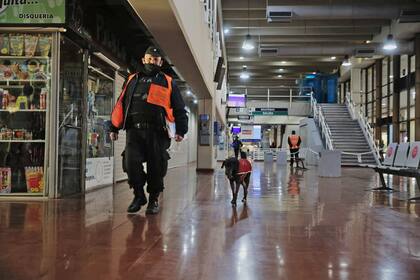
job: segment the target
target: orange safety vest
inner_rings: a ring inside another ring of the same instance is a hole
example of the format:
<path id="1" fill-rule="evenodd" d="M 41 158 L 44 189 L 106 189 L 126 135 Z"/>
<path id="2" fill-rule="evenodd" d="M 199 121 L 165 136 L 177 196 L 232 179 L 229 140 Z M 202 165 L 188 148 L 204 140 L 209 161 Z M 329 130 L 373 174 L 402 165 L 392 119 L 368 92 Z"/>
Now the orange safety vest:
<path id="1" fill-rule="evenodd" d="M 148 103 L 160 106 L 164 108 L 166 113 L 166 117 L 167 121 L 172 122 L 176 121 L 173 115 L 173 110 L 171 106 L 172 83 L 172 79 L 169 75 L 164 74 L 168 84 L 168 88 L 155 84 L 151 83 L 147 99 L 147 103 Z M 126 93 L 128 86 L 130 82 L 137 74 L 137 73 L 129 76 L 127 82 L 122 91 L 118 99 L 116 104 L 113 109 L 111 116 L 111 121 L 114 126 L 120 130 L 123 126 L 124 120 L 123 99 Z"/>
<path id="2" fill-rule="evenodd" d="M 298 143 L 299 139 L 299 136 L 297 135 L 293 135 L 289 136 L 289 137 L 291 144 L 291 149 L 298 149 L 299 147 Z"/>

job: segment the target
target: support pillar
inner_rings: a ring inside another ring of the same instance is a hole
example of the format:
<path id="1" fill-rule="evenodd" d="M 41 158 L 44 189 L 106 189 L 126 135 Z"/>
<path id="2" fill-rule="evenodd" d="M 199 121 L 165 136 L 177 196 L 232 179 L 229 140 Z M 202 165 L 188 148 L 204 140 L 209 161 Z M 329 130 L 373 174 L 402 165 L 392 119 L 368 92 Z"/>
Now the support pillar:
<path id="1" fill-rule="evenodd" d="M 360 100 L 361 84 L 361 69 L 359 68 L 352 68 L 351 71 L 351 85 L 350 83 L 351 98 L 353 102 L 357 107 L 356 109 L 357 109 L 361 106 L 362 100 Z"/>
<path id="2" fill-rule="evenodd" d="M 202 99 L 198 101 L 198 137 L 197 160 L 197 171 L 212 172 L 214 171 L 216 164 L 216 146 L 214 146 L 214 136 L 213 128 L 216 115 L 215 109 L 215 105 L 213 99 Z"/>
<path id="3" fill-rule="evenodd" d="M 375 122 L 375 139 L 379 141 L 380 141 L 381 137 L 382 111 L 382 60 L 376 60 L 375 65 L 376 85 L 376 98 L 375 103 L 376 101 Z"/>
<path id="4" fill-rule="evenodd" d="M 393 142 L 395 142 L 399 143 L 399 136 L 400 132 L 399 123 L 400 99 L 400 57 L 399 55 L 395 55 L 394 57 L 393 55 L 393 65 L 392 74 L 394 78 L 393 89 L 393 100 L 392 98 L 393 106 L 393 114 L 392 118 L 393 130 Z"/>

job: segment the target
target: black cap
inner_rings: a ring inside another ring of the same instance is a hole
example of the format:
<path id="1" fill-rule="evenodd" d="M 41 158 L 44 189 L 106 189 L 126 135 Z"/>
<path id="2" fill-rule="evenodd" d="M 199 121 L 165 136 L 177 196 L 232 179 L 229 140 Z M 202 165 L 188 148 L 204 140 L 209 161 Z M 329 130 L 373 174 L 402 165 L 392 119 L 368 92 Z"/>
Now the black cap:
<path id="1" fill-rule="evenodd" d="M 160 50 L 157 47 L 153 46 L 149 46 L 146 51 L 145 54 L 147 54 L 151 55 L 155 57 L 162 57 Z"/>

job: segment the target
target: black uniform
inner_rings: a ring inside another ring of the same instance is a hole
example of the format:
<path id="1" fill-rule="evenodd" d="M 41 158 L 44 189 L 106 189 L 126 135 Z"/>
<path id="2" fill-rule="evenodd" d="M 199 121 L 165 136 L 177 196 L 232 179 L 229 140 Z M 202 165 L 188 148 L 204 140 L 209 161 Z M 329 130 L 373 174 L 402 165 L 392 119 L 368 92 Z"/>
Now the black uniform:
<path id="1" fill-rule="evenodd" d="M 163 179 L 167 171 L 169 155 L 167 150 L 170 146 L 170 139 L 166 131 L 165 114 L 165 108 L 152 104 L 146 102 L 150 87 L 152 83 L 168 88 L 167 80 L 162 72 L 155 75 L 149 76 L 141 72 L 129 82 L 123 101 L 124 120 L 123 127 L 127 131 L 126 140 L 126 145 L 124 154 L 124 169 L 128 176 L 129 187 L 133 187 L 136 195 L 136 190 L 142 190 L 145 183 L 147 182 L 147 191 L 152 194 L 158 194 L 163 191 L 164 187 Z M 183 136 L 187 133 L 188 127 L 188 119 L 183 99 L 176 84 L 172 81 L 171 105 L 175 119 L 176 129 L 176 134 Z M 147 162 L 147 175 L 143 169 L 143 162 Z M 119 130 L 111 126 L 111 131 L 116 132 Z"/>

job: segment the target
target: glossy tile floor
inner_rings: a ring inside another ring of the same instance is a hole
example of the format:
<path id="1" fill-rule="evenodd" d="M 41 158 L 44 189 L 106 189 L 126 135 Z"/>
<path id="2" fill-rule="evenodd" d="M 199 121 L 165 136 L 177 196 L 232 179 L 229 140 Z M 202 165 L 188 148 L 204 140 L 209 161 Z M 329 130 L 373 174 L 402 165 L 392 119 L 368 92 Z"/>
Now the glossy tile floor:
<path id="1" fill-rule="evenodd" d="M 378 185 L 377 175 L 366 169 L 344 169 L 342 178 L 318 178 L 315 166 L 304 172 L 296 172 L 261 163 L 255 163 L 251 181 L 248 208 L 239 203 L 237 209 L 230 206 L 230 192 L 222 170 L 218 170 L 214 175 L 196 175 L 194 167 L 171 169 L 167 177 L 167 188 L 162 199 L 162 212 L 156 216 L 144 216 L 144 209 L 137 215 L 126 216 L 125 210 L 132 197 L 126 184 L 93 192 L 82 198 L 43 202 L 0 202 L 0 279 L 230 279 L 413 279 L 420 279 L 420 204 L 408 204 L 400 199 L 414 195 L 416 190 L 411 180 L 390 177 L 390 183 L 400 188 L 401 192 L 392 194 L 372 193 L 364 190 Z"/>

